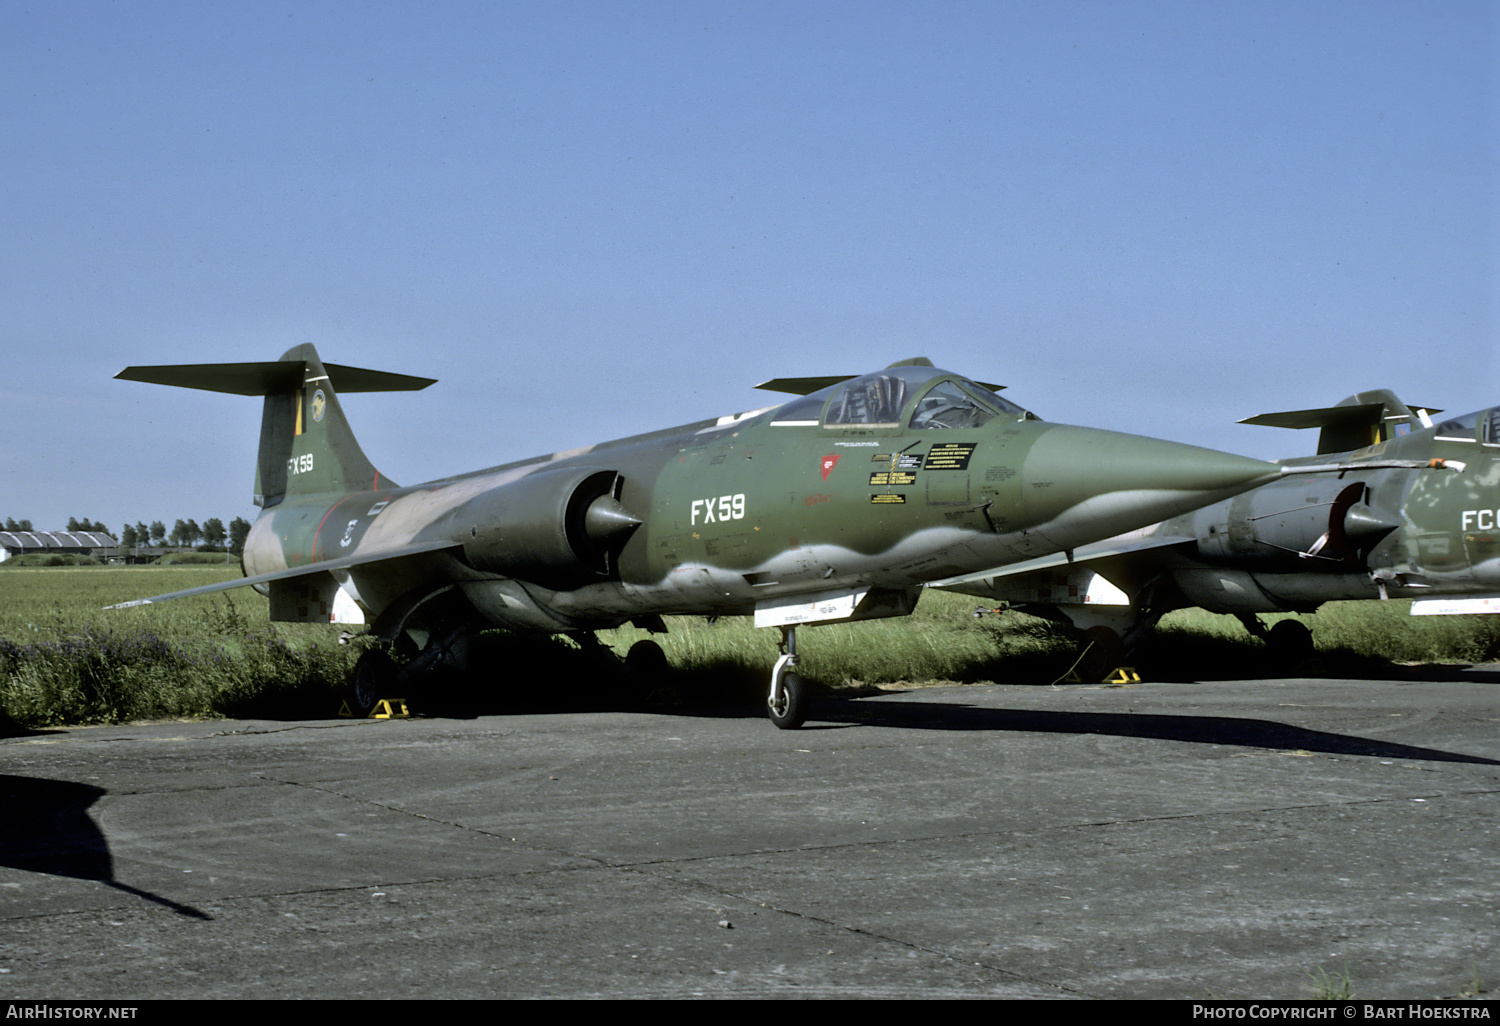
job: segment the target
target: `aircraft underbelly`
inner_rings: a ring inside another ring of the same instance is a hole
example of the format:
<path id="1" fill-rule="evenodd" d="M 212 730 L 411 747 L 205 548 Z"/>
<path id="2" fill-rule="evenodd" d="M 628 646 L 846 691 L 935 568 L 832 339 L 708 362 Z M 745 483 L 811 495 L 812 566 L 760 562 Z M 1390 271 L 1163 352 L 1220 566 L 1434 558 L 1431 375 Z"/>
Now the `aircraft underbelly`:
<path id="1" fill-rule="evenodd" d="M 1260 573 L 1255 576 L 1263 591 L 1286 609 L 1302 608 L 1330 601 L 1369 599 L 1377 597 L 1378 590 L 1368 573 L 1319 575 L 1307 574 L 1270 574 Z"/>
<path id="2" fill-rule="evenodd" d="M 699 561 L 679 563 L 662 578 L 648 582 L 607 582 L 547 595 L 545 603 L 556 615 L 577 621 L 599 618 L 626 618 L 644 613 L 748 615 L 765 604 L 799 596 L 872 588 L 898 591 L 941 576 L 1014 561 L 1018 556 L 1001 538 L 958 528 L 934 528 L 912 535 L 884 553 L 864 554 L 836 544 L 811 544 L 783 552 L 747 568 L 727 567 Z"/>
<path id="3" fill-rule="evenodd" d="M 1349 574 L 1273 574 L 1223 568 L 1201 568 L 1178 571 L 1172 576 L 1188 605 L 1196 605 L 1213 612 L 1228 613 L 1267 613 L 1309 609 L 1330 601 L 1376 598 L 1378 590 L 1367 573 Z"/>
<path id="4" fill-rule="evenodd" d="M 458 587 L 477 612 L 491 623 L 511 629 L 551 633 L 618 625 L 619 617 L 609 617 L 605 624 L 596 619 L 579 616 L 564 609 L 564 604 L 547 600 L 544 593 L 538 594 L 521 582 L 505 579 L 462 582 Z"/>

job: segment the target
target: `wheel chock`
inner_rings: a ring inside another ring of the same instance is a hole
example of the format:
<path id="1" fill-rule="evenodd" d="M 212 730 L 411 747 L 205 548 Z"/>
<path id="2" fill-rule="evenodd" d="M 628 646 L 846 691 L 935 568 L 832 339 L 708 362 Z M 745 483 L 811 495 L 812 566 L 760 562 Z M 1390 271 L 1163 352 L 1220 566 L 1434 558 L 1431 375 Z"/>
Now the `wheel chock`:
<path id="1" fill-rule="evenodd" d="M 407 707 L 405 699 L 380 699 L 366 718 L 386 719 L 395 718 L 411 718 L 412 715 Z M 340 705 L 337 715 L 341 718 L 357 718 L 345 699 Z"/>
<path id="2" fill-rule="evenodd" d="M 1134 667 L 1118 667 L 1105 679 L 1105 683 L 1114 684 L 1123 684 L 1140 683 L 1142 679 Z"/>

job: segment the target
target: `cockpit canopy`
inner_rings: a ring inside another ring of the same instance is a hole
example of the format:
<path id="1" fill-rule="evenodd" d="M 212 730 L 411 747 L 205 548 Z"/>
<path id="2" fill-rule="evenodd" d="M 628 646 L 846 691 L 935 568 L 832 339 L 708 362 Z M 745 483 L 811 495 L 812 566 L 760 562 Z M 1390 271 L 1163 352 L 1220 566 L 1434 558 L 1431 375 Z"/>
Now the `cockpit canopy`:
<path id="1" fill-rule="evenodd" d="M 1476 441 L 1490 445 L 1500 445 L 1500 406 L 1467 414 L 1440 422 L 1436 427 L 1435 437 L 1443 440 Z"/>
<path id="2" fill-rule="evenodd" d="M 1041 419 L 972 380 L 929 366 L 898 366 L 833 384 L 782 406 L 772 416 L 772 425 L 819 425 L 829 429 L 854 428 L 967 429 L 977 427 L 996 417 L 1011 420 Z"/>

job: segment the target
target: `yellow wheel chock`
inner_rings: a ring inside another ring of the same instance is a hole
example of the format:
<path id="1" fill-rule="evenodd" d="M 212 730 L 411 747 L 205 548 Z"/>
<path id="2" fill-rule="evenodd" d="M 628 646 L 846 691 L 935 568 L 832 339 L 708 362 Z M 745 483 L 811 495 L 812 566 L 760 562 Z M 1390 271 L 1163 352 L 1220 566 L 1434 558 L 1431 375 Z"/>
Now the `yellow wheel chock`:
<path id="1" fill-rule="evenodd" d="M 1113 670 L 1101 683 L 1118 685 L 1125 684 L 1139 683 L 1143 680 L 1135 668 L 1123 666 Z M 1075 670 L 1070 670 L 1068 674 L 1061 680 L 1066 683 L 1085 683 Z"/>
<path id="2" fill-rule="evenodd" d="M 380 699 L 366 718 L 381 719 L 404 718 L 411 718 L 412 715 L 406 704 L 406 700 L 401 698 Z M 342 718 L 354 718 L 354 714 L 350 708 L 347 701 L 343 701 L 337 715 Z"/>

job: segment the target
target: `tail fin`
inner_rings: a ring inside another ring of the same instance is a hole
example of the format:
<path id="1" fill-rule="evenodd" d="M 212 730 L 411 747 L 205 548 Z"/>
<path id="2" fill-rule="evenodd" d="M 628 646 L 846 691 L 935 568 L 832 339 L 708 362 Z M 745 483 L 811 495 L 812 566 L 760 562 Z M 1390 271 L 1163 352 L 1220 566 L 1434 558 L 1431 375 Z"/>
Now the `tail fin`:
<path id="1" fill-rule="evenodd" d="M 1317 453 L 1322 454 L 1355 450 L 1424 427 L 1416 408 L 1409 407 L 1388 390 L 1378 389 L 1349 396 L 1332 407 L 1267 414 L 1245 419 L 1238 423 L 1297 428 L 1321 427 Z M 1422 412 L 1430 414 L 1442 411 L 1427 406 Z"/>
<path id="2" fill-rule="evenodd" d="M 277 362 L 149 366 L 129 367 L 115 376 L 121 379 L 265 397 L 256 475 L 255 504 L 269 509 L 291 495 L 357 491 L 394 486 L 380 475 L 361 450 L 339 404 L 335 387 L 348 392 L 419 390 L 435 383 L 430 379 L 323 363 L 312 345 L 304 344 L 289 350 Z"/>

